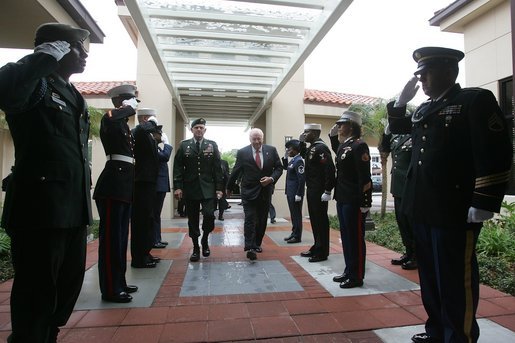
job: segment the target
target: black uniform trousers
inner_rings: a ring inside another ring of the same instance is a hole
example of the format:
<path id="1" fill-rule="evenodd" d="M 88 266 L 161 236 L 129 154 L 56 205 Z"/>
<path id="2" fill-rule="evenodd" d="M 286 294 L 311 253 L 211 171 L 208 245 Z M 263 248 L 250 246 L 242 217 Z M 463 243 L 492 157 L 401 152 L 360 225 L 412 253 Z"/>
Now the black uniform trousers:
<path id="1" fill-rule="evenodd" d="M 135 182 L 134 187 L 134 196 L 131 221 L 131 249 L 132 263 L 139 264 L 144 264 L 150 262 L 150 252 L 153 246 L 154 228 L 154 200 L 156 196 L 156 184 L 152 182 Z"/>
<path id="2" fill-rule="evenodd" d="M 425 327 L 428 334 L 444 343 L 477 342 L 479 335 L 479 329 L 475 316 L 479 299 L 479 274 L 475 248 L 482 224 L 474 224 L 464 223 L 462 227 L 449 227 L 445 228 L 419 224 L 414 225 L 417 255 L 422 301 L 428 316 Z"/>
<path id="3" fill-rule="evenodd" d="M 102 295 L 109 296 L 113 296 L 125 291 L 126 283 L 125 275 L 127 266 L 127 255 L 129 222 L 131 217 L 131 204 L 111 199 L 97 199 L 96 203 L 100 219 L 99 226 L 99 240 L 98 259 L 99 281 L 100 288 Z"/>
<path id="4" fill-rule="evenodd" d="M 162 241 L 161 232 L 161 214 L 164 202 L 166 196 L 166 192 L 157 192 L 154 201 L 154 208 L 153 225 L 154 233 L 153 240 L 153 244 L 156 244 Z"/>
<path id="5" fill-rule="evenodd" d="M 358 205 L 346 204 L 337 201 L 337 212 L 339 220 L 339 226 L 345 264 L 344 274 L 348 275 L 349 279 L 357 281 L 363 281 L 365 274 L 366 253 L 365 236 L 365 222 L 368 212 L 362 213 Z"/>
<path id="6" fill-rule="evenodd" d="M 292 226 L 292 234 L 294 238 L 301 240 L 302 236 L 302 228 L 303 230 L 302 221 L 302 207 L 303 201 L 295 202 L 295 195 L 287 195 L 287 201 L 291 218 Z"/>
<path id="7" fill-rule="evenodd" d="M 197 239 L 200 235 L 200 229 L 199 227 L 200 223 L 199 214 L 200 210 L 200 206 L 202 206 L 202 213 L 203 217 L 202 226 L 202 230 L 205 234 L 209 234 L 213 231 L 215 218 L 214 214 L 215 198 L 210 198 L 199 200 L 185 199 L 185 203 L 188 220 L 189 236 L 193 239 Z"/>
<path id="8" fill-rule="evenodd" d="M 409 219 L 407 215 L 402 212 L 401 208 L 402 198 L 400 197 L 394 197 L 394 205 L 396 221 L 398 226 L 401 238 L 406 250 L 406 254 L 410 259 L 415 257 L 415 242 L 414 237 L 413 228 Z"/>
<path id="9" fill-rule="evenodd" d="M 15 273 L 10 300 L 12 333 L 8 342 L 17 343 L 43 343 L 55 341 L 58 331 L 58 327 L 66 324 L 72 312 L 82 286 L 85 271 L 86 249 L 86 226 L 73 228 L 45 229 L 10 229 L 12 260 Z"/>
<path id="10" fill-rule="evenodd" d="M 271 200 L 271 195 L 266 195 L 268 192 L 261 191 L 258 197 L 252 200 L 242 200 L 242 203 L 244 211 L 244 251 L 261 247 L 262 241 L 264 237 L 266 229 Z"/>
<path id="11" fill-rule="evenodd" d="M 311 226 L 314 238 L 314 245 L 309 249 L 312 253 L 313 256 L 325 258 L 329 256 L 329 221 L 327 212 L 328 210 L 328 202 L 321 202 L 321 192 L 310 192 L 308 188 L 306 193 L 308 209 L 308 214 L 309 212 Z"/>

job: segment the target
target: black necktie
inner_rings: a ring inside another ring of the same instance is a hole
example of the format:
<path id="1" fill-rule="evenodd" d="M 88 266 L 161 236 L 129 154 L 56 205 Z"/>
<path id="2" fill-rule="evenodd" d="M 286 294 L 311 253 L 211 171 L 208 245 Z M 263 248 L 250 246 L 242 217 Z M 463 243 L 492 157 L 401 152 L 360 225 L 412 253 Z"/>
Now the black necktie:
<path id="1" fill-rule="evenodd" d="M 197 150 L 200 154 L 200 141 L 196 141 L 196 144 Z"/>

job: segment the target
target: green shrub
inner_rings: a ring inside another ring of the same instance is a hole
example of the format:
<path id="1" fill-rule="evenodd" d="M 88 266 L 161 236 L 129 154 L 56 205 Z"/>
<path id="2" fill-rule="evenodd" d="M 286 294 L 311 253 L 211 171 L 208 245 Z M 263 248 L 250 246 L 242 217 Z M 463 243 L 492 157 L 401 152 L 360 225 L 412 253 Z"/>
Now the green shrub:
<path id="1" fill-rule="evenodd" d="M 2 228 L 0 228 L 0 256 L 4 256 L 9 254 L 10 252 L 10 237 L 6 234 L 4 229 Z"/>

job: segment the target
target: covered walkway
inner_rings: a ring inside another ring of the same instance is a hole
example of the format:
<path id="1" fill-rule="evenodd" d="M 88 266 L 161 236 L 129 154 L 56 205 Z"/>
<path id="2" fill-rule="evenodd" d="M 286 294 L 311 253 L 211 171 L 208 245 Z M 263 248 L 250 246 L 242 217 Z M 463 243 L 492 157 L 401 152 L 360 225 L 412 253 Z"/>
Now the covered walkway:
<path id="1" fill-rule="evenodd" d="M 328 260 L 321 263 L 311 263 L 298 255 L 311 245 L 313 240 L 308 219 L 304 223 L 304 234 L 301 244 L 286 244 L 282 238 L 288 235 L 291 227 L 286 219 L 278 218 L 276 224 L 269 224 L 262 251 L 255 263 L 248 262 L 243 251 L 242 209 L 233 202 L 232 208 L 225 213 L 225 221 L 217 221 L 214 233 L 210 236 L 211 256 L 196 263 L 189 262 L 192 245 L 187 235 L 186 218 L 163 221 L 163 239 L 169 242 L 167 249 L 153 249 L 153 255 L 163 258 L 156 269 L 129 269 L 127 273 L 128 282 L 139 286 L 132 303 L 124 304 L 105 303 L 100 300 L 96 270 L 98 241 L 88 244 L 87 271 L 83 289 L 75 310 L 67 326 L 61 331 L 59 342 L 82 343 L 122 342 L 127 343 L 184 342 L 376 342 L 400 343 L 409 342 L 412 334 L 422 331 L 426 316 L 421 303 L 417 271 L 406 271 L 390 264 L 390 259 L 399 254 L 373 244 L 367 243 L 367 265 L 365 284 L 361 288 L 342 290 L 331 278 L 344 269 L 342 250 L 337 231 L 331 231 L 331 254 Z M 479 312 L 482 334 L 480 342 L 515 342 L 515 298 L 482 285 Z M 12 280 L 0 285 L 0 341 L 4 341 L 10 332 L 9 299 Z"/>

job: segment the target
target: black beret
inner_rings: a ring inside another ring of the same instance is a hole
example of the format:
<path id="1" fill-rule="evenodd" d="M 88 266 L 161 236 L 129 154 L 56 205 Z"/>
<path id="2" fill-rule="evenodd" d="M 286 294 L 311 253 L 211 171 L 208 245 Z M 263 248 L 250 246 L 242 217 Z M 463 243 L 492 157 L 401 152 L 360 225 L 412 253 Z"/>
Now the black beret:
<path id="1" fill-rule="evenodd" d="M 458 50 L 448 48 L 438 47 L 425 47 L 417 49 L 413 53 L 413 58 L 418 64 L 417 69 L 414 74 L 416 75 L 421 73 L 425 69 L 429 67 L 446 65 L 451 66 L 458 66 L 458 62 L 462 60 L 464 56 L 464 53 Z"/>
<path id="2" fill-rule="evenodd" d="M 62 41 L 67 41 L 68 43 L 81 42 L 85 40 L 89 36 L 90 32 L 86 30 L 74 27 L 66 24 L 56 23 L 46 23 L 39 26 L 36 31 L 35 46 L 45 42 Z"/>
<path id="3" fill-rule="evenodd" d="M 285 147 L 294 149 L 298 151 L 300 151 L 300 148 L 301 144 L 300 140 L 296 139 L 292 139 L 285 143 Z"/>
<path id="4" fill-rule="evenodd" d="M 197 125 L 202 124 L 200 125 L 204 125 L 206 124 L 206 120 L 203 118 L 199 118 L 195 120 L 191 123 L 191 128 L 192 128 Z"/>

